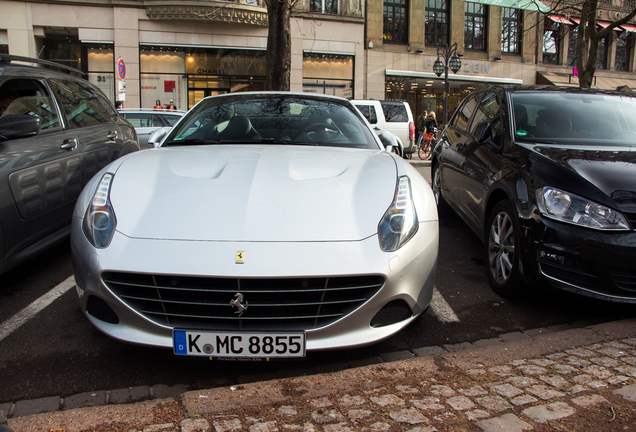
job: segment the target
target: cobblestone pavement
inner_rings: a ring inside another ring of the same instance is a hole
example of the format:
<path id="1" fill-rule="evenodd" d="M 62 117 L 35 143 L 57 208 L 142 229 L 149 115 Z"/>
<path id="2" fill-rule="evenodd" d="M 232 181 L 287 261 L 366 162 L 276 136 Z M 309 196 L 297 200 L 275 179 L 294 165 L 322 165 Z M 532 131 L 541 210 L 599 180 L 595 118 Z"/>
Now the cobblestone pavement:
<path id="1" fill-rule="evenodd" d="M 82 431 L 86 430 L 154 432 L 227 431 L 377 431 L 520 431 L 527 430 L 608 431 L 636 429 L 636 318 L 555 332 L 541 331 L 516 337 L 505 337 L 462 346 L 432 347 L 410 359 L 376 364 L 327 373 L 264 381 L 208 390 L 184 392 L 174 396 L 129 404 L 103 404 L 67 409 L 64 400 L 54 412 L 21 415 L 44 401 L 24 401 L 0 407 L 11 414 L 7 424 L 15 431 Z M 125 400 L 135 388 L 103 393 Z M 89 405 L 94 402 L 86 395 L 79 396 Z M 102 398 L 101 392 L 94 392 L 95 398 Z M 71 406 L 77 406 L 77 400 L 71 399 Z"/>

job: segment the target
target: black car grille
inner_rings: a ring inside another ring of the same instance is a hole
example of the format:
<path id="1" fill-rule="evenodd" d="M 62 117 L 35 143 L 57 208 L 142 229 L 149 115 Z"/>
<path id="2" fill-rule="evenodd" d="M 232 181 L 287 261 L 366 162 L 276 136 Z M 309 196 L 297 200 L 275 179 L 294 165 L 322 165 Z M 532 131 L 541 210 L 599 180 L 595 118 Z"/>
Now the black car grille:
<path id="1" fill-rule="evenodd" d="M 612 279 L 617 286 L 624 290 L 636 292 L 636 270 L 625 269 L 619 268 L 609 267 L 608 270 Z"/>
<path id="2" fill-rule="evenodd" d="M 547 262 L 544 260 L 539 260 L 540 271 L 547 276 L 565 283 L 579 287 L 590 289 L 593 289 L 599 285 L 598 278 L 591 274 L 585 272 L 580 269 L 569 268 L 562 265 Z"/>
<path id="3" fill-rule="evenodd" d="M 306 330 L 325 326 L 350 313 L 368 300 L 384 286 L 384 278 L 380 276 L 285 278 L 271 279 L 264 278 L 248 279 L 201 277 L 188 277 L 165 275 L 150 275 L 111 272 L 102 274 L 103 283 L 126 304 L 152 321 L 175 328 L 229 330 Z M 230 301 L 237 299 L 237 293 L 244 295 L 241 304 L 248 307 L 241 316 L 236 307 L 230 306 Z"/>

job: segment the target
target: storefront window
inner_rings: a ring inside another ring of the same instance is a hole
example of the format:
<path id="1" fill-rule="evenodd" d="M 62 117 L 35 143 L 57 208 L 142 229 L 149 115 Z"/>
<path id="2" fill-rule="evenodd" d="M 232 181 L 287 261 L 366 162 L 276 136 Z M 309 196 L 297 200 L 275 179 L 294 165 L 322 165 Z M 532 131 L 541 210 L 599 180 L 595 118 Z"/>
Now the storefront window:
<path id="1" fill-rule="evenodd" d="M 303 66 L 303 91 L 307 93 L 313 93 L 326 94 L 349 98 L 353 98 L 353 84 L 354 56 L 313 53 L 304 53 Z"/>
<path id="2" fill-rule="evenodd" d="M 114 53 L 112 44 L 85 44 L 81 47 L 86 51 L 86 55 L 88 66 L 88 81 L 94 84 L 101 89 L 111 102 L 115 103 L 116 97 L 114 66 Z"/>
<path id="3" fill-rule="evenodd" d="M 384 0 L 383 11 L 384 16 L 383 25 L 383 38 L 385 42 L 408 43 L 408 0 Z"/>
<path id="4" fill-rule="evenodd" d="M 614 69 L 620 71 L 629 71 L 630 58 L 630 54 L 632 45 L 633 37 L 631 32 L 625 31 L 618 35 L 616 42 L 616 52 Z"/>
<path id="5" fill-rule="evenodd" d="M 600 70 L 601 69 L 606 69 L 607 67 L 607 49 L 608 45 L 607 41 L 607 37 L 602 39 L 601 38 L 598 49 L 598 54 L 596 68 Z"/>
<path id="6" fill-rule="evenodd" d="M 165 47 L 142 47 L 140 58 L 142 107 L 153 107 L 158 99 L 163 106 L 173 100 L 177 108 L 185 110 L 189 109 L 202 99 L 208 96 L 240 91 L 260 91 L 264 90 L 266 60 L 265 51 L 257 50 L 185 48 Z"/>
<path id="7" fill-rule="evenodd" d="M 568 66 L 576 66 L 577 52 L 578 28 L 579 27 L 573 26 L 570 30 L 569 35 L 568 56 L 568 60 L 567 62 Z"/>
<path id="8" fill-rule="evenodd" d="M 449 25 L 449 19 L 450 13 L 449 11 L 450 1 L 444 0 L 426 0 L 425 7 L 425 44 L 435 46 L 444 46 L 448 45 Z"/>
<path id="9" fill-rule="evenodd" d="M 560 29 L 560 24 L 545 17 L 544 22 L 543 54 L 543 64 L 558 64 L 559 59 Z"/>
<path id="10" fill-rule="evenodd" d="M 477 3 L 466 2 L 465 7 L 464 48 L 466 49 L 481 50 L 486 50 L 486 26 L 487 6 Z"/>
<path id="11" fill-rule="evenodd" d="M 75 68 L 83 71 L 80 60 L 81 54 L 81 45 L 76 33 L 72 35 L 69 31 L 69 34 L 65 36 L 61 35 L 47 35 L 44 40 L 43 56 L 41 58 Z"/>
<path id="12" fill-rule="evenodd" d="M 502 8 L 502 52 L 512 54 L 521 54 L 521 49 L 522 21 L 523 14 L 521 9 L 507 8 Z"/>

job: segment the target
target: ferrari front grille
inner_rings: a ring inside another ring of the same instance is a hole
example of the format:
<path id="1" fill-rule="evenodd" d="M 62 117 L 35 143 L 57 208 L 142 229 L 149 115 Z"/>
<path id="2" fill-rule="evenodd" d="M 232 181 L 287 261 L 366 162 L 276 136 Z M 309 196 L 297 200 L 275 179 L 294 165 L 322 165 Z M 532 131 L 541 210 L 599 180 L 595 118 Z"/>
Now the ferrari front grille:
<path id="1" fill-rule="evenodd" d="M 385 282 L 382 276 L 282 278 L 273 279 L 263 278 L 247 279 L 136 274 L 132 273 L 110 272 L 102 274 L 103 283 L 120 299 L 131 308 L 156 323 L 175 328 L 207 330 L 276 330 L 280 331 L 305 330 L 323 327 L 347 315 L 362 305 L 380 290 Z"/>

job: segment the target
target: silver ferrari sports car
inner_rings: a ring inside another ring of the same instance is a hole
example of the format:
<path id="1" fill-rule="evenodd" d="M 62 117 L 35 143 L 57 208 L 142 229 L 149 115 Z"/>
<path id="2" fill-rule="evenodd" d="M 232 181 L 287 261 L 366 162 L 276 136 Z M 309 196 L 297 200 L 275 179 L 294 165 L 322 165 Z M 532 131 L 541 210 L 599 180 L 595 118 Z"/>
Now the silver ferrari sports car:
<path id="1" fill-rule="evenodd" d="M 376 343 L 398 332 L 422 314 L 431 302 L 438 251 L 438 218 L 434 196 L 426 180 L 409 164 L 391 152 L 375 134 L 363 116 L 347 99 L 296 93 L 235 93 L 203 99 L 169 131 L 159 147 L 127 155 L 108 165 L 86 185 L 75 207 L 72 228 L 72 257 L 81 308 L 91 323 L 104 333 L 122 341 L 149 346 L 171 348 L 176 355 L 242 359 L 265 359 L 305 357 L 307 351 L 356 348 Z"/>

